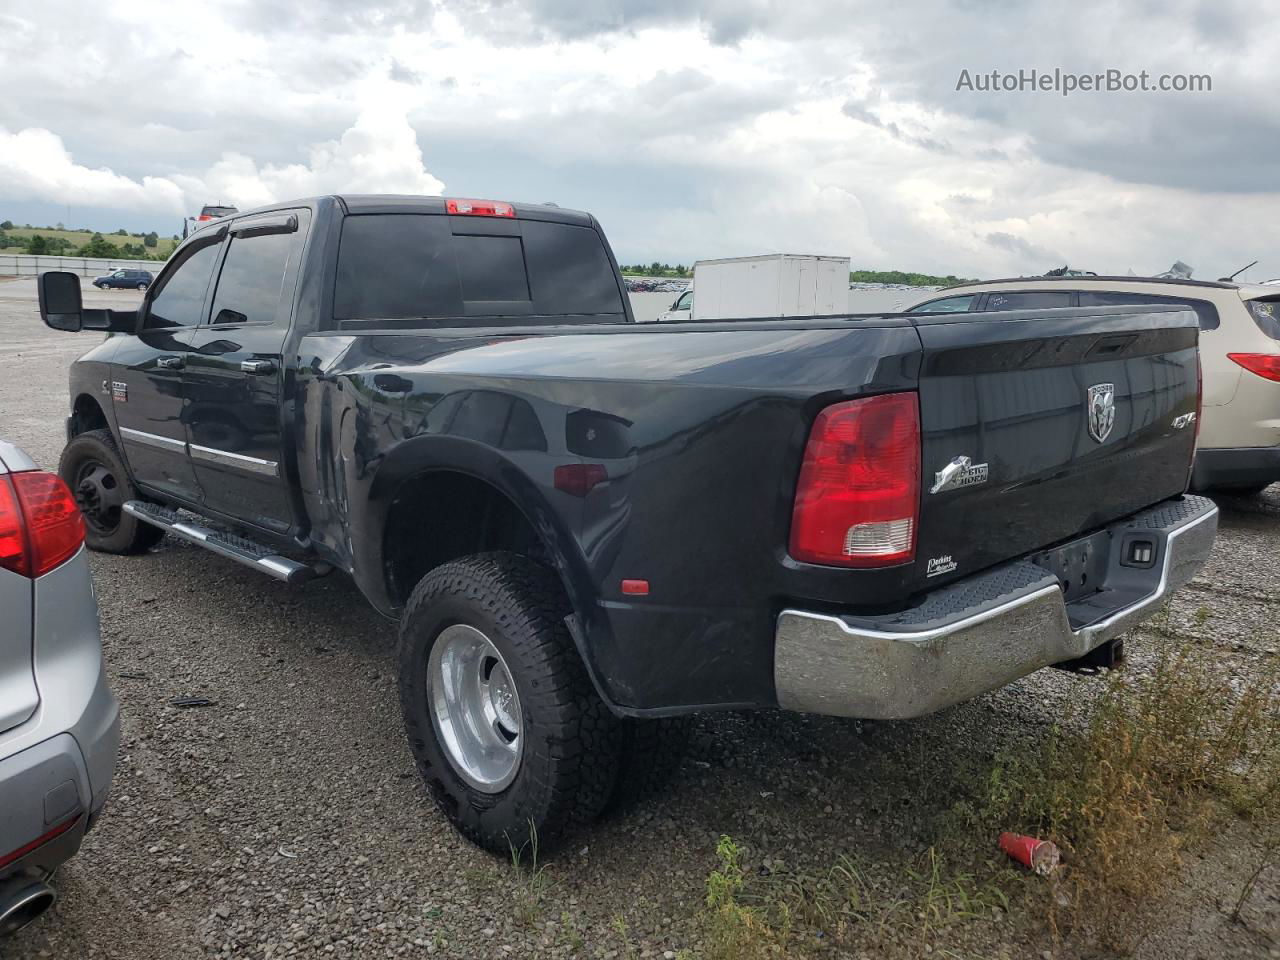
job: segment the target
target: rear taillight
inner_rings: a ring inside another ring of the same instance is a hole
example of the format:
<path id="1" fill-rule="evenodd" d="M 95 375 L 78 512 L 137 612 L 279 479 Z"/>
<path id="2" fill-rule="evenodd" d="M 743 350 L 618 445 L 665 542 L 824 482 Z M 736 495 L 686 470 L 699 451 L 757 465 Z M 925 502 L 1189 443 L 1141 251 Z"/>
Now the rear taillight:
<path id="1" fill-rule="evenodd" d="M 1228 358 L 1250 372 L 1271 381 L 1280 382 L 1280 355 L 1274 354 L 1239 353 L 1228 353 Z"/>
<path id="2" fill-rule="evenodd" d="M 804 455 L 794 504 L 789 550 L 794 559 L 809 563 L 850 567 L 882 567 L 914 560 L 919 511 L 920 431 L 918 404 L 916 393 L 896 393 L 839 403 L 821 410 L 812 427 Z"/>
<path id="3" fill-rule="evenodd" d="M 506 202 L 486 200 L 448 198 L 446 202 L 447 214 L 514 218 L 516 214 L 513 205 Z"/>
<path id="4" fill-rule="evenodd" d="M 83 518 L 67 486 L 56 474 L 33 471 L 0 475 L 0 567 L 31 578 L 39 577 L 60 565 L 76 553 L 84 541 Z"/>

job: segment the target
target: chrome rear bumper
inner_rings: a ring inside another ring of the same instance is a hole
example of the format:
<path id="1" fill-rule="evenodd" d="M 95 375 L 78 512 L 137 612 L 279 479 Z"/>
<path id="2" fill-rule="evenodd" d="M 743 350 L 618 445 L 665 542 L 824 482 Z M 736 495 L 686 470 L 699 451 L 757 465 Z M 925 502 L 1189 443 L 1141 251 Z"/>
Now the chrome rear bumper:
<path id="1" fill-rule="evenodd" d="M 1187 496 L 1168 501 L 1110 526 L 1110 565 L 1102 594 L 1067 604 L 1056 576 L 1028 561 L 1018 561 L 941 589 L 910 611 L 881 617 L 838 616 L 788 609 L 779 614 L 775 638 L 775 681 L 779 706 L 795 711 L 872 719 L 919 717 L 995 689 L 1045 666 L 1078 658 L 1152 615 L 1166 596 L 1191 579 L 1209 556 L 1217 529 L 1218 508 L 1206 498 Z M 1135 536 L 1149 537 L 1157 544 L 1156 565 L 1143 571 L 1120 564 L 1121 543 Z M 1129 601 L 1098 614 L 1109 588 Z"/>

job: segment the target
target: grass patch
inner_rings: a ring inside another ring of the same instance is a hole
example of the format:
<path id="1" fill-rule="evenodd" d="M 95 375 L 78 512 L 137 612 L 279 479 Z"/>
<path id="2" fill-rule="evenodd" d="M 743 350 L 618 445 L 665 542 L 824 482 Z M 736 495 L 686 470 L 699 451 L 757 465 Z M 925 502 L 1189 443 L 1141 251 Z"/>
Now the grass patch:
<path id="1" fill-rule="evenodd" d="M 513 893 L 513 916 L 517 923 L 528 926 L 536 922 L 541 916 L 547 894 L 555 884 L 546 872 L 546 867 L 538 863 L 538 840 L 536 828 L 530 820 L 529 840 L 521 846 L 510 845 L 511 862 L 515 879 Z"/>
<path id="2" fill-rule="evenodd" d="M 703 928 L 709 957 L 715 960 L 791 957 L 810 948 L 859 946 L 878 950 L 894 946 L 914 957 L 949 927 L 970 920 L 994 916 L 1008 909 L 1008 897 L 995 881 L 980 882 L 973 874 L 953 869 L 936 849 L 931 847 L 917 860 L 885 869 L 846 854 L 821 876 L 788 874 L 749 878 L 742 867 L 740 847 L 729 837 L 722 837 L 717 849 L 718 867 L 708 876 Z"/>
<path id="3" fill-rule="evenodd" d="M 1113 672 L 1093 709 L 1066 717 L 1034 751 L 999 756 L 987 777 L 981 809 L 964 811 L 973 837 L 1008 828 L 1052 839 L 1063 849 L 1067 865 L 1054 884 L 1029 884 L 1056 933 L 1079 933 L 1113 951 L 1130 952 L 1146 937 L 1153 912 L 1150 908 L 1178 877 L 1183 849 L 1204 840 L 1219 820 L 1234 816 L 1250 820 L 1266 837 L 1276 834 L 1280 764 L 1280 707 L 1274 666 L 1244 683 L 1213 658 L 1180 641 L 1166 638 L 1149 675 Z"/>
<path id="4" fill-rule="evenodd" d="M 963 767 L 966 757 L 937 786 L 965 797 L 940 814 L 935 843 L 913 860 L 893 862 L 842 856 L 821 875 L 755 875 L 744 868 L 740 846 L 726 836 L 718 845 L 700 921 L 707 957 L 717 960 L 803 956 L 831 949 L 871 951 L 877 955 L 915 956 L 971 936 L 952 929 L 982 918 L 997 919 L 1006 914 L 1027 934 L 1045 922 L 1052 937 L 1124 954 L 1133 951 L 1149 933 L 1163 896 L 1179 881 L 1184 850 L 1204 841 L 1224 819 L 1242 818 L 1257 837 L 1262 860 L 1247 883 L 1221 907 L 1237 915 L 1253 893 L 1259 876 L 1280 857 L 1280 676 L 1272 662 L 1245 681 L 1212 655 L 1166 632 L 1153 639 L 1155 662 L 1111 672 L 1039 739 L 1013 746 L 976 770 Z M 1007 829 L 1054 840 L 1064 853 L 1064 866 L 1049 879 L 1032 876 L 994 850 L 997 835 Z"/>

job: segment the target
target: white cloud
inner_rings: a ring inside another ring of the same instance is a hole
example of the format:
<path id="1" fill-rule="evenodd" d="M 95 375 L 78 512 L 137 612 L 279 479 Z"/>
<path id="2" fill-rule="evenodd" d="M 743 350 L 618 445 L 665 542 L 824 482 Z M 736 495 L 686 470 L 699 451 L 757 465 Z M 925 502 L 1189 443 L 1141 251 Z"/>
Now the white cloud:
<path id="1" fill-rule="evenodd" d="M 59 136 L 48 130 L 33 128 L 11 133 L 0 126 L 0 198 L 19 199 L 37 199 L 60 204 L 73 202 L 111 208 L 139 208 L 161 212 L 176 212 L 182 210 L 182 192 L 172 180 L 149 176 L 136 181 L 105 168 L 96 169 L 74 162 Z"/>
<path id="2" fill-rule="evenodd" d="M 130 178 L 104 168 L 94 169 L 74 161 L 59 135 L 37 127 L 10 133 L 0 126 L 0 199 L 36 200 L 87 207 L 145 210 L 168 214 L 189 212 L 208 202 L 229 203 L 245 209 L 285 200 L 330 193 L 397 193 L 439 195 L 444 184 L 427 171 L 415 134 L 403 109 L 384 102 L 368 107 L 338 139 L 311 145 L 307 163 L 259 164 L 251 157 L 229 152 L 201 173 Z"/>
<path id="3" fill-rule="evenodd" d="M 66 4 L 25 4 L 0 14 L 0 59 L 23 78 L 22 96 L 1 99 L 0 142 L 0 204 L 34 200 L 89 207 L 88 195 L 121 211 L 164 213 L 220 200 L 249 205 L 334 190 L 440 192 L 440 179 L 464 195 L 557 202 L 597 214 L 621 259 L 671 261 L 779 249 L 849 254 L 859 266 L 1005 276 L 1068 263 L 1085 269 L 1157 271 L 1179 257 L 1210 277 L 1262 256 L 1254 277 L 1280 274 L 1280 152 L 1276 62 L 1249 0 L 1170 0 L 1159 7 L 1115 5 L 1066 22 L 1047 0 L 1018 4 L 954 0 L 933 6 L 763 0 L 412 0 L 237 0 L 206 6 L 150 0 L 79 0 L 69 15 Z M 1212 95 L 980 95 L 955 92 L 957 71 L 1056 67 L 1083 72 L 1109 68 L 1212 73 Z"/>

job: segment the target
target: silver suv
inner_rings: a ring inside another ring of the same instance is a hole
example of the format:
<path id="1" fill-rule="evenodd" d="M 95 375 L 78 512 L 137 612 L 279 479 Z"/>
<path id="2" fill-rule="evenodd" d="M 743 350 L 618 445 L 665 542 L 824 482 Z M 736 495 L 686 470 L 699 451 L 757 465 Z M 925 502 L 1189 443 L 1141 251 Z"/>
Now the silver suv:
<path id="1" fill-rule="evenodd" d="M 113 774 L 119 739 L 118 703 L 107 686 L 102 660 L 97 606 L 83 543 L 84 525 L 77 502 L 59 476 L 41 471 L 19 448 L 0 440 L 0 937 L 11 934 L 41 915 L 55 900 L 49 881 L 58 867 L 75 853 L 104 806 Z"/>

